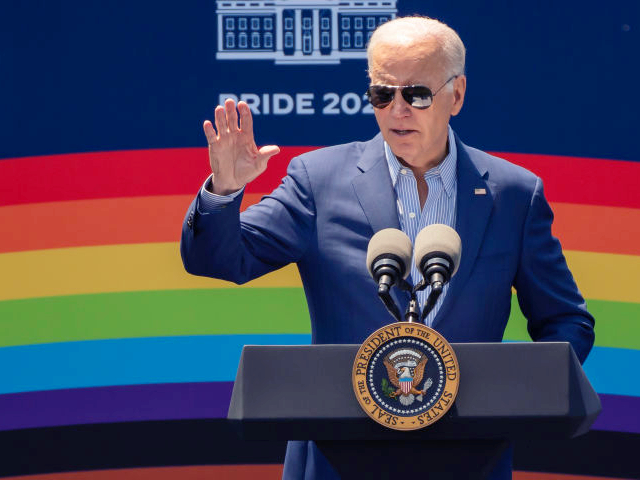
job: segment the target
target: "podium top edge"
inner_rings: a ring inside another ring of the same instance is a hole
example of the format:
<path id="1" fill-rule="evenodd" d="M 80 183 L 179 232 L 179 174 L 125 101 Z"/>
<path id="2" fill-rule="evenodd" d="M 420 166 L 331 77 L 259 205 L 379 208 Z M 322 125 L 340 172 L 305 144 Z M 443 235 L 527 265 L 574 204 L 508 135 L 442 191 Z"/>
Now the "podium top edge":
<path id="1" fill-rule="evenodd" d="M 553 345 L 556 346 L 569 346 L 571 343 L 564 341 L 542 342 L 522 341 L 507 341 L 503 342 L 457 342 L 449 343 L 454 347 L 463 345 L 466 346 L 478 346 L 482 345 L 501 346 L 525 345 L 536 346 L 540 345 L 549 346 Z M 347 348 L 360 347 L 362 344 L 285 344 L 287 345 L 279 344 L 268 345 L 262 344 L 245 344 L 243 348 L 264 348 L 269 347 L 292 348 L 310 347 L 323 348 Z"/>

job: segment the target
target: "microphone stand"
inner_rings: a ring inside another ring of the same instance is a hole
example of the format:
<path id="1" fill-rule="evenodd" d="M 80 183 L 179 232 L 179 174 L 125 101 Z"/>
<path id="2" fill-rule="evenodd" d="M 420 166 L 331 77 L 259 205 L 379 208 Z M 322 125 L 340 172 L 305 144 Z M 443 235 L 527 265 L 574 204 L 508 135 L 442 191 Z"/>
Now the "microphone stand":
<path id="1" fill-rule="evenodd" d="M 443 290 L 444 283 L 444 279 L 441 274 L 435 272 L 434 276 L 435 278 L 431 286 L 431 291 L 428 297 L 420 318 L 420 322 L 424 323 L 425 319 L 435 306 L 437 301 Z M 429 285 L 422 279 L 414 288 L 412 292 L 412 296 L 415 297 L 416 292 L 423 290 Z"/>
<path id="2" fill-rule="evenodd" d="M 379 297 L 382 301 L 390 314 L 400 323 L 402 319 L 399 308 L 398 307 L 391 296 L 390 289 L 390 285 L 384 282 L 379 284 L 377 293 Z"/>
<path id="3" fill-rule="evenodd" d="M 423 324 L 427 316 L 435 306 L 437 300 L 441 294 L 443 287 L 440 283 L 439 286 L 433 287 L 428 297 L 420 319 Z"/>
<path id="4" fill-rule="evenodd" d="M 416 290 L 405 280 L 403 279 L 399 281 L 397 286 L 402 290 L 410 293 L 410 299 L 404 317 L 404 322 L 420 322 L 421 314 L 418 299 L 417 301 Z M 403 321 L 398 307 L 391 296 L 390 291 L 390 285 L 384 282 L 379 285 L 378 291 L 378 295 L 391 315 L 399 322 Z"/>
<path id="5" fill-rule="evenodd" d="M 405 313 L 405 322 L 420 322 L 420 308 L 415 289 L 411 287 L 411 286 L 406 280 L 402 280 L 399 285 L 401 289 L 410 293 L 410 300 L 407 306 Z"/>

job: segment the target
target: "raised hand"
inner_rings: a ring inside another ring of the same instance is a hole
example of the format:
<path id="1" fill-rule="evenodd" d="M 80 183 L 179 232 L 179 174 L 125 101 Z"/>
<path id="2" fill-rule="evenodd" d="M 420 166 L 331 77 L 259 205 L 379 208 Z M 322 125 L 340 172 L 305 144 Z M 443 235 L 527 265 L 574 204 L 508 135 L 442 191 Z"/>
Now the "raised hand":
<path id="1" fill-rule="evenodd" d="M 266 169 L 269 158 L 278 153 L 281 149 L 274 145 L 264 146 L 258 150 L 254 140 L 252 116 L 248 105 L 244 102 L 240 101 L 237 106 L 237 112 L 235 102 L 231 99 L 226 99 L 224 106 L 215 107 L 215 130 L 210 120 L 206 120 L 203 125 L 208 144 L 210 165 L 213 173 L 213 194 L 226 195 L 238 190 L 261 174 Z M 240 120 L 238 125 L 238 111 Z"/>

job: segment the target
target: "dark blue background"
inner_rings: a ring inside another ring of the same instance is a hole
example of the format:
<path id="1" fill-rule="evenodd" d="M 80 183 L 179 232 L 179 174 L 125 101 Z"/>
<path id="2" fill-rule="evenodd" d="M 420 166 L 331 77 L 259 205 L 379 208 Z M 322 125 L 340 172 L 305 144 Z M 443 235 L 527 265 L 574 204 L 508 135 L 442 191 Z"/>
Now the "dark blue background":
<path id="1" fill-rule="evenodd" d="M 0 4 L 0 158 L 19 156 L 89 151 L 204 146 L 201 122 L 211 116 L 220 92 L 279 92 L 286 93 L 363 92 L 367 84 L 365 60 L 350 60 L 334 66 L 282 66 L 269 61 L 216 61 L 216 23 L 215 0 L 169 1 L 5 1 Z M 486 150 L 571 155 L 640 161 L 638 145 L 640 96 L 637 85 L 640 74 L 640 2 L 635 0 L 510 2 L 505 0 L 433 2 L 398 0 L 399 15 L 422 13 L 444 20 L 459 32 L 468 49 L 468 92 L 464 110 L 452 123 L 466 143 Z M 371 137 L 377 130 L 373 116 L 256 116 L 256 130 L 258 144 L 303 145 L 325 145 Z"/>

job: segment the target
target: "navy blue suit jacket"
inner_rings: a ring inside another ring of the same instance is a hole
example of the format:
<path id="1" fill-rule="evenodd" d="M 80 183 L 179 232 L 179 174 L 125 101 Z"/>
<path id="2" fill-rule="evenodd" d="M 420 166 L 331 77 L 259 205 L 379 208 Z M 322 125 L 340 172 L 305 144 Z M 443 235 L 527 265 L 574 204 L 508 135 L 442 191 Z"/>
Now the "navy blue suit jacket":
<path id="1" fill-rule="evenodd" d="M 189 208 L 182 230 L 181 254 L 187 272 L 243 283 L 293 262 L 298 265 L 309 307 L 313 343 L 361 343 L 371 332 L 393 320 L 376 296 L 376 285 L 368 273 L 365 260 L 368 242 L 374 233 L 384 228 L 399 228 L 395 195 L 385 158 L 382 138 L 379 134 L 372 140 L 320 149 L 293 159 L 281 184 L 275 191 L 239 215 L 240 197 L 225 207 L 204 215 L 198 212 L 197 197 Z M 550 234 L 553 215 L 544 197 L 541 179 L 522 168 L 461 143 L 457 138 L 457 229 L 462 241 L 461 264 L 432 326 L 452 342 L 501 342 L 510 311 L 512 290 L 514 286 L 532 339 L 538 341 L 569 341 L 582 362 L 586 357 L 594 341 L 593 320 L 567 266 L 558 241 Z M 284 473 L 296 470 L 299 478 L 324 478 L 313 445 L 290 445 Z M 402 312 L 408 301 L 408 295 L 393 292 Z"/>

